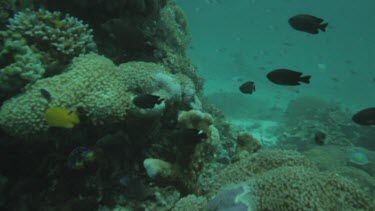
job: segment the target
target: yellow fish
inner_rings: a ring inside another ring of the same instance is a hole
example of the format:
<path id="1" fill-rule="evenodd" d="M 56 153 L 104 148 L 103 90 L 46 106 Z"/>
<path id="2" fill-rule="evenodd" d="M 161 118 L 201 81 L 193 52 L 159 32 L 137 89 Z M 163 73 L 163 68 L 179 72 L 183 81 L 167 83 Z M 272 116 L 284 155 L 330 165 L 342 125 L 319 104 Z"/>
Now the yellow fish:
<path id="1" fill-rule="evenodd" d="M 68 109 L 60 107 L 55 106 L 46 110 L 44 116 L 49 126 L 54 127 L 73 128 L 76 123 L 77 125 L 80 121 L 78 116 L 76 112 L 74 111 L 69 111 Z"/>

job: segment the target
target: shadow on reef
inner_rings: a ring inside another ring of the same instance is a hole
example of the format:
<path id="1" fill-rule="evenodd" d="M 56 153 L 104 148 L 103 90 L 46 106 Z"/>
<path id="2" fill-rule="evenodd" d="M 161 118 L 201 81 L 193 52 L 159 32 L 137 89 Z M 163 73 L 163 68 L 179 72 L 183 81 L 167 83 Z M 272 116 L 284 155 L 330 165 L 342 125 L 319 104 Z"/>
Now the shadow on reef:
<path id="1" fill-rule="evenodd" d="M 153 44 L 150 38 L 162 40 L 166 35 L 157 30 L 163 30 L 160 25 L 161 13 L 162 8 L 167 5 L 167 0 L 149 0 L 103 1 L 87 1 L 69 0 L 64 2 L 56 1 L 49 1 L 43 2 L 41 6 L 52 11 L 61 11 L 70 14 L 87 22 L 94 31 L 95 40 L 98 46 L 99 50 L 116 63 L 121 63 L 125 61 L 137 60 L 148 61 L 156 61 L 157 59 L 153 54 L 158 47 Z"/>

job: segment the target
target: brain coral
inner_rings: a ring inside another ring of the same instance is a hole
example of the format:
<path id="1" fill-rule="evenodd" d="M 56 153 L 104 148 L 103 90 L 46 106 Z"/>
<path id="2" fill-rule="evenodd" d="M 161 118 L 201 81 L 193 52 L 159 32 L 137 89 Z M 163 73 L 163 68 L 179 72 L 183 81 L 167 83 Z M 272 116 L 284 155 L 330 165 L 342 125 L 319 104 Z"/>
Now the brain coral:
<path id="1" fill-rule="evenodd" d="M 18 136 L 25 136 L 45 131 L 49 128 L 44 118 L 44 112 L 50 107 L 55 106 L 64 107 L 73 110 L 80 108 L 84 111 L 84 115 L 94 124 L 100 124 L 109 121 L 116 121 L 124 119 L 128 109 L 131 107 L 131 96 L 127 89 L 127 79 L 119 72 L 119 68 L 113 64 L 110 60 L 98 55 L 91 53 L 92 54 L 83 55 L 74 59 L 73 63 L 67 71 L 59 75 L 39 80 L 34 84 L 26 88 L 26 93 L 12 98 L 5 102 L 1 108 L 0 113 L 0 126 L 10 134 Z M 41 96 L 41 89 L 45 89 L 51 94 L 52 98 L 51 103 Z"/>

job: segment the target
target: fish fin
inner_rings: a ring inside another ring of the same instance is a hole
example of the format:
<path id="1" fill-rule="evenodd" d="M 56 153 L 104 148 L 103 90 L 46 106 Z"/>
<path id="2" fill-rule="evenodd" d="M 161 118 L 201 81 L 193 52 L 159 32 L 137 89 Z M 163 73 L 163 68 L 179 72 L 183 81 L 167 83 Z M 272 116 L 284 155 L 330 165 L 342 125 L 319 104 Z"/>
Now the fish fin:
<path id="1" fill-rule="evenodd" d="M 327 25 L 328 27 L 328 23 L 324 23 L 324 24 L 319 25 L 319 29 L 323 31 L 324 33 L 326 30 Z"/>
<path id="2" fill-rule="evenodd" d="M 318 23 L 322 23 L 324 20 L 320 18 L 317 18 Z"/>
<path id="3" fill-rule="evenodd" d="M 159 97 L 159 98 L 156 103 L 158 105 L 162 103 L 164 99 Z"/>
<path id="4" fill-rule="evenodd" d="M 304 83 L 309 84 L 310 82 L 310 80 L 311 76 L 304 76 L 302 77 L 301 77 L 299 81 L 303 82 Z"/>

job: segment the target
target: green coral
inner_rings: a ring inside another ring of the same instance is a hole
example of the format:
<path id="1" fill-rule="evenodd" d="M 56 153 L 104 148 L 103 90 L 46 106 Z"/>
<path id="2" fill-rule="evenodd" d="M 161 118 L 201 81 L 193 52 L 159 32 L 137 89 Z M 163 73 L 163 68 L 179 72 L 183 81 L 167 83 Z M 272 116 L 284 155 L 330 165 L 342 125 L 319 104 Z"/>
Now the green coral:
<path id="1" fill-rule="evenodd" d="M 22 38 L 19 34 L 13 34 L 9 32 L 3 31 L 0 34 L 0 38 L 4 41 L 2 49 L 0 51 L 0 91 L 4 93 L 13 94 L 19 91 L 26 85 L 32 83 L 41 78 L 42 78 L 45 71 L 41 61 L 41 55 L 31 48 L 26 44 L 26 40 Z"/>
<path id="2" fill-rule="evenodd" d="M 82 53 L 86 53 L 94 50 L 96 45 L 93 40 L 92 30 L 80 20 L 67 14 L 65 16 L 60 12 L 50 12 L 46 10 L 40 9 L 37 11 L 33 11 L 27 8 L 25 11 L 19 12 L 12 18 L 9 21 L 10 23 L 8 27 L 10 31 L 20 34 L 29 41 L 35 43 L 40 50 L 45 50 L 49 47 L 48 51 L 52 51 L 52 49 L 57 53 L 70 57 L 77 56 Z"/>

